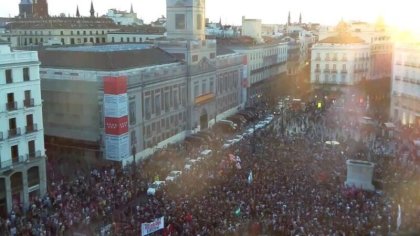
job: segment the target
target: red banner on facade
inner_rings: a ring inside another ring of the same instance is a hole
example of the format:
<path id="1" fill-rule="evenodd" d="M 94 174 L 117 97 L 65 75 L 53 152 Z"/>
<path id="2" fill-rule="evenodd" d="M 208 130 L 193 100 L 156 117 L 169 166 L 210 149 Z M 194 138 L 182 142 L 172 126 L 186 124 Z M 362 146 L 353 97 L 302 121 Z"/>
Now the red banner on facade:
<path id="1" fill-rule="evenodd" d="M 110 94 L 117 95 L 127 93 L 127 77 L 121 76 L 119 77 L 105 77 L 103 78 L 104 84 L 104 93 L 106 94 Z"/>
<path id="2" fill-rule="evenodd" d="M 106 134 L 115 135 L 121 135 L 127 133 L 128 133 L 128 116 L 124 116 L 119 118 L 105 117 L 105 132 Z"/>

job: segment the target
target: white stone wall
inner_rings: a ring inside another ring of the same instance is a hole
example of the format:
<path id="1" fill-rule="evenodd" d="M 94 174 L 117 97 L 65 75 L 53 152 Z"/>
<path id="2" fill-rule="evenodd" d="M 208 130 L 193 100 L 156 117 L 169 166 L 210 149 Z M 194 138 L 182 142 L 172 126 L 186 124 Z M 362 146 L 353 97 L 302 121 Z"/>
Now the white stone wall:
<path id="1" fill-rule="evenodd" d="M 405 125 L 417 123 L 420 116 L 420 48 L 419 44 L 399 44 L 395 46 L 392 66 L 393 66 L 392 82 L 391 111 L 390 113 L 395 122 L 400 122 Z"/>
<path id="2" fill-rule="evenodd" d="M 318 43 L 312 48 L 311 63 L 311 83 L 318 84 L 350 85 L 355 84 L 363 79 L 369 79 L 370 71 L 370 48 L 368 44 L 336 44 Z"/>
<path id="3" fill-rule="evenodd" d="M 41 155 L 45 155 L 43 131 L 42 108 L 42 104 L 40 88 L 39 71 L 39 65 L 37 52 L 22 52 L 18 51 L 7 53 L 7 49 L 5 45 L 0 45 L 2 49 L 0 55 L 0 76 L 0 130 L 3 138 L 0 142 L 0 157 L 2 162 L 11 160 L 11 152 L 10 147 L 14 145 L 18 145 L 19 155 L 24 157 L 28 154 L 28 141 L 35 140 L 35 151 L 40 151 Z M 16 127 L 21 130 L 19 135 L 10 139 L 8 133 L 10 129 L 8 121 L 14 117 L 16 120 Z M 33 114 L 33 124 L 36 124 L 38 131 L 26 134 L 26 115 Z M 6 104 L 8 100 L 8 94 L 14 94 L 14 100 L 17 109 L 12 111 L 7 110 Z M 24 107 L 25 93 L 29 89 L 31 97 L 34 101 L 34 107 Z M 12 70 L 12 83 L 6 83 L 6 70 Z M 29 68 L 29 81 L 24 81 L 23 76 L 23 68 Z"/>

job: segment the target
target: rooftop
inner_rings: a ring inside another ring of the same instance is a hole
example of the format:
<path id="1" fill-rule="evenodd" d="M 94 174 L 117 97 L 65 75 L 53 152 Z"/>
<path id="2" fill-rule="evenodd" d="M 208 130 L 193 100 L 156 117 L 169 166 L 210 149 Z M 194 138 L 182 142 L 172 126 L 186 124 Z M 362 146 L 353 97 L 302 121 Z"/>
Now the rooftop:
<path id="1" fill-rule="evenodd" d="M 232 50 L 223 46 L 219 45 L 217 45 L 216 49 L 216 53 L 218 56 L 223 55 L 233 54 L 236 52 Z"/>
<path id="2" fill-rule="evenodd" d="M 49 48 L 39 51 L 39 58 L 41 62 L 41 67 L 83 70 L 108 71 L 117 71 L 173 63 L 177 62 L 175 57 L 159 48 L 144 44 L 121 44 L 117 45 L 84 46 L 72 47 Z"/>
<path id="3" fill-rule="evenodd" d="M 269 45 L 283 43 L 284 41 L 280 39 L 272 38 L 268 37 L 264 37 L 265 43 L 257 44 L 255 40 L 251 37 L 245 36 L 241 36 L 243 37 L 231 38 L 218 38 L 217 40 L 217 44 L 220 45 L 227 47 L 242 48 L 256 47 Z"/>
<path id="4" fill-rule="evenodd" d="M 131 33 L 146 34 L 150 34 L 163 35 L 166 31 L 166 29 L 161 27 L 155 27 L 147 25 L 141 25 L 137 26 L 124 26 L 120 27 L 120 30 L 114 32 L 117 33 Z"/>
<path id="5" fill-rule="evenodd" d="M 14 19 L 5 26 L 8 30 L 15 29 L 67 29 L 103 29 L 105 28 L 116 29 L 119 27 L 110 19 L 106 18 L 74 17 L 53 17 L 45 19 Z"/>
<path id="6" fill-rule="evenodd" d="M 48 48 L 45 50 L 52 51 L 62 51 L 83 52 L 110 52 L 125 51 L 138 50 L 149 49 L 153 46 L 149 44 L 110 44 L 106 45 L 102 45 L 80 46 L 64 47 L 54 48 Z"/>
<path id="7" fill-rule="evenodd" d="M 365 43 L 365 41 L 358 37 L 350 35 L 351 34 L 345 33 L 341 33 L 334 36 L 328 37 L 324 39 L 319 41 L 319 43 L 339 44 L 358 44 Z"/>

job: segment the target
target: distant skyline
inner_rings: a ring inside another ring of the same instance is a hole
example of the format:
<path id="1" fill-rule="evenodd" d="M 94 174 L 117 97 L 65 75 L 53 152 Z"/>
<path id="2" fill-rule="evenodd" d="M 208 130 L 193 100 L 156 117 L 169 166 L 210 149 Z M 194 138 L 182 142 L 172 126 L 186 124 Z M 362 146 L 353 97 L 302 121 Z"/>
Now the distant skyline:
<path id="1" fill-rule="evenodd" d="M 413 30 L 420 34 L 420 29 L 417 25 L 420 20 L 418 9 L 413 6 L 413 0 L 407 0 L 374 1 L 364 0 L 341 1 L 333 0 L 298 0 L 290 1 L 268 0 L 206 0 L 206 16 L 211 21 L 218 22 L 221 17 L 223 24 L 230 24 L 241 25 L 241 17 L 262 19 L 263 23 L 270 24 L 283 24 L 287 21 L 287 17 L 289 10 L 291 12 L 292 22 L 298 22 L 300 12 L 303 17 L 303 22 L 307 22 L 320 23 L 324 25 L 335 25 L 342 19 L 347 21 L 352 20 L 374 22 L 380 16 L 384 17 L 386 23 L 392 26 L 397 26 L 401 28 Z M 166 0 L 118 0 L 117 2 L 112 0 L 93 0 L 95 10 L 100 16 L 106 14 L 107 10 L 112 8 L 129 11 L 132 3 L 135 12 L 137 12 L 139 18 L 143 19 L 145 23 L 149 23 L 166 14 Z M 49 8 L 49 12 L 51 16 L 56 16 L 63 12 L 66 15 L 74 16 L 76 12 L 76 7 L 79 6 L 80 14 L 88 17 L 90 8 L 91 0 L 48 0 Z M 5 17 L 18 15 L 18 5 L 21 0 L 0 0 L 2 3 L 0 9 L 0 16 Z"/>

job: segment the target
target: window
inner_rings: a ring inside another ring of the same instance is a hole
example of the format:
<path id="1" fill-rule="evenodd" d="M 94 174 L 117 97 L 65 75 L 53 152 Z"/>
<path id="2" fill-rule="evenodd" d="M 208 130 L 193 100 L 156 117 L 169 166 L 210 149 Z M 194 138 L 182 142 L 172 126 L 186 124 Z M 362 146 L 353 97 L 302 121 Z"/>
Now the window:
<path id="1" fill-rule="evenodd" d="M 30 158 L 34 158 L 36 157 L 35 142 L 36 141 L 32 140 L 28 142 L 28 154 Z"/>
<path id="2" fill-rule="evenodd" d="M 187 104 L 186 93 L 186 89 L 187 88 L 183 87 L 181 89 L 181 97 L 182 105 L 185 107 Z"/>
<path id="3" fill-rule="evenodd" d="M 12 71 L 11 69 L 7 69 L 5 72 L 6 79 L 6 83 L 9 84 L 9 83 L 13 83 Z"/>
<path id="4" fill-rule="evenodd" d="M 199 85 L 197 81 L 194 85 L 194 98 L 198 97 L 199 93 Z"/>
<path id="5" fill-rule="evenodd" d="M 210 59 L 214 59 L 215 57 L 215 53 L 210 53 Z"/>
<path id="6" fill-rule="evenodd" d="M 175 109 L 179 109 L 178 108 L 179 103 L 178 90 L 174 90 L 173 95 L 173 100 Z"/>
<path id="7" fill-rule="evenodd" d="M 113 44 L 115 42 L 115 38 L 113 36 L 111 40 L 112 42 Z"/>
<path id="8" fill-rule="evenodd" d="M 156 114 L 159 115 L 160 115 L 161 111 L 161 98 L 160 94 L 158 95 L 156 95 L 155 98 L 155 104 Z"/>
<path id="9" fill-rule="evenodd" d="M 132 100 L 129 104 L 129 114 L 130 124 L 133 125 L 136 123 L 136 108 L 134 100 L 133 102 Z"/>
<path id="10" fill-rule="evenodd" d="M 136 145 L 137 141 L 136 137 L 136 133 L 133 129 L 133 131 L 131 131 L 130 135 L 131 141 L 131 145 L 133 145 L 131 146 Z"/>
<path id="11" fill-rule="evenodd" d="M 214 80 L 212 77 L 210 80 L 209 91 L 210 93 L 214 93 Z"/>
<path id="12" fill-rule="evenodd" d="M 183 14 L 176 14 L 175 17 L 175 27 L 176 29 L 180 29 L 181 30 L 186 28 L 185 15 Z"/>
<path id="13" fill-rule="evenodd" d="M 202 30 L 203 26 L 203 18 L 201 14 L 197 14 L 197 30 Z"/>
<path id="14" fill-rule="evenodd" d="M 192 61 L 195 62 L 199 61 L 198 60 L 198 55 L 193 55 L 192 57 Z"/>
<path id="15" fill-rule="evenodd" d="M 13 162 L 18 162 L 19 160 L 19 154 L 18 145 L 13 145 L 15 146 L 11 146 L 11 154 Z"/>
<path id="16" fill-rule="evenodd" d="M 169 112 L 170 105 L 170 101 L 169 96 L 170 95 L 167 91 L 164 95 L 165 97 L 165 112 Z"/>
<path id="17" fill-rule="evenodd" d="M 205 79 L 202 83 L 202 93 L 200 94 L 206 94 L 207 92 L 207 82 Z"/>
<path id="18" fill-rule="evenodd" d="M 146 97 L 145 100 L 145 114 L 144 114 L 147 120 L 151 118 L 151 101 L 150 97 Z"/>
<path id="19" fill-rule="evenodd" d="M 83 31 L 83 35 L 86 35 L 86 31 Z"/>
<path id="20" fill-rule="evenodd" d="M 25 97 L 24 98 L 24 106 L 27 107 L 33 107 L 34 105 L 34 100 L 35 99 L 31 98 L 31 92 L 30 90 L 26 90 L 24 93 Z"/>

